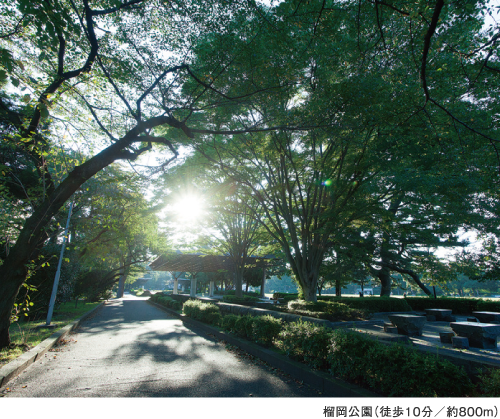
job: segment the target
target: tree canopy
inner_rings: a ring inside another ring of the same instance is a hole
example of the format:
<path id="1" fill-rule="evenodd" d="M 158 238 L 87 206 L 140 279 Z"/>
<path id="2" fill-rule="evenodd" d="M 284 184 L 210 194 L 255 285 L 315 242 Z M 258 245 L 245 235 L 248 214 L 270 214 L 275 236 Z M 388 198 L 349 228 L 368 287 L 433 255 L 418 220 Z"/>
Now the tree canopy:
<path id="1" fill-rule="evenodd" d="M 315 300 L 320 267 L 328 257 L 351 258 L 382 280 L 384 294 L 391 290 L 387 275 L 391 269 L 420 281 L 423 274 L 439 264 L 424 250 L 454 244 L 460 229 L 476 229 L 490 238 L 489 250 L 496 246 L 498 206 L 497 182 L 500 169 L 498 126 L 499 105 L 498 8 L 485 0 L 385 1 L 374 0 L 321 2 L 290 0 L 267 4 L 237 0 L 186 1 L 120 0 L 19 0 L 0 3 L 3 25 L 0 35 L 0 128 L 2 132 L 0 171 L 2 266 L 0 310 L 0 348 L 9 342 L 8 326 L 14 300 L 46 242 L 59 234 L 65 203 L 92 183 L 92 178 L 111 164 L 122 161 L 152 179 L 169 168 L 184 149 L 200 154 L 219 173 L 238 185 L 241 201 L 282 250 L 307 300 Z M 90 223 L 87 242 L 102 229 L 120 225 L 120 200 L 139 202 L 140 184 L 128 177 L 117 191 L 102 192 L 114 201 L 102 200 L 101 215 L 112 214 L 113 222 L 101 227 Z M 130 254 L 136 235 L 132 224 L 126 229 L 131 235 L 113 233 L 113 243 L 121 254 Z M 148 172 L 140 166 L 142 157 L 154 148 L 161 160 Z M 366 249 L 363 254 L 348 252 L 354 246 Z"/>

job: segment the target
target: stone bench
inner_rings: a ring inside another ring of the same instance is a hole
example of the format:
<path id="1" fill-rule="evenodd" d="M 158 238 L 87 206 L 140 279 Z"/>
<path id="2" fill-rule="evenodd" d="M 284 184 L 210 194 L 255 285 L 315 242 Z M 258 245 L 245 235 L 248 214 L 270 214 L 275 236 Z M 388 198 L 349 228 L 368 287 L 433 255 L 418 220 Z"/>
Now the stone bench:
<path id="1" fill-rule="evenodd" d="M 393 314 L 388 316 L 393 325 L 397 327 L 398 334 L 406 335 L 410 337 L 415 336 L 421 336 L 422 334 L 423 327 L 426 321 L 426 317 L 408 314 Z"/>
<path id="2" fill-rule="evenodd" d="M 452 310 L 450 309 L 425 309 L 425 312 L 427 316 L 434 316 L 436 321 L 450 321 L 449 318 L 450 320 L 452 314 Z"/>
<path id="3" fill-rule="evenodd" d="M 451 329 L 459 336 L 468 338 L 470 347 L 473 347 L 485 349 L 497 349 L 497 338 L 500 333 L 500 325 L 498 324 L 481 323 L 473 322 L 452 322 L 450 325 Z"/>
<path id="4" fill-rule="evenodd" d="M 500 314 L 499 312 L 477 311 L 473 311 L 472 313 L 474 317 L 476 317 L 481 323 L 500 324 Z"/>

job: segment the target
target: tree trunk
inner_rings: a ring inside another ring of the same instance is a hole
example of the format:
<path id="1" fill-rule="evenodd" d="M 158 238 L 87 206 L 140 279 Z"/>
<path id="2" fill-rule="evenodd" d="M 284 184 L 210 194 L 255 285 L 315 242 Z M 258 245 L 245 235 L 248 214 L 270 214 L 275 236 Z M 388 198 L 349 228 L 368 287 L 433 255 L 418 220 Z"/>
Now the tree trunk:
<path id="1" fill-rule="evenodd" d="M 263 275 L 261 285 L 260 296 L 263 298 L 265 295 L 265 289 L 266 273 L 266 269 L 264 266 L 263 271 Z"/>
<path id="2" fill-rule="evenodd" d="M 126 261 L 123 259 L 123 255 L 120 259 L 123 266 L 123 268 L 121 269 L 121 273 L 118 286 L 117 298 L 123 298 L 124 291 L 125 287 L 125 283 L 128 276 L 128 267 L 130 266 L 132 259 L 132 255 L 130 251 L 127 256 Z"/>
<path id="3" fill-rule="evenodd" d="M 234 280 L 235 292 L 235 296 L 240 297 L 240 299 L 243 295 L 242 286 L 242 272 L 238 271 L 240 270 L 235 270 L 237 271 L 234 274 L 235 282 Z"/>
<path id="4" fill-rule="evenodd" d="M 381 290 L 380 295 L 381 297 L 386 296 L 390 297 L 391 293 L 391 282 L 390 269 L 386 267 L 382 267 L 379 271 L 377 275 L 381 283 Z"/>
<path id="5" fill-rule="evenodd" d="M 0 300 L 0 349 L 8 346 L 11 344 L 9 330 L 11 314 L 15 301 L 17 295 L 26 277 L 26 269 L 23 267 L 14 272 L 6 270 L 5 269 L 2 275 L 1 287 L 3 296 Z"/>
<path id="6" fill-rule="evenodd" d="M 341 282 L 340 280 L 336 280 L 336 295 L 337 297 L 341 297 Z"/>

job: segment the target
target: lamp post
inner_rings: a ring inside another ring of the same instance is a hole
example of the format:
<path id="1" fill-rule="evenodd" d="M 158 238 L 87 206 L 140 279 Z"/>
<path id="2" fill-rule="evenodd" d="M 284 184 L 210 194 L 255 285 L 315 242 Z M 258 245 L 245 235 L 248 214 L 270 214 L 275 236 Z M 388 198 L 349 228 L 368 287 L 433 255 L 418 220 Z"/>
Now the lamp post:
<path id="1" fill-rule="evenodd" d="M 68 236 L 69 224 L 72 212 L 73 202 L 70 205 L 63 241 L 59 259 L 56 273 L 54 281 L 52 293 L 50 301 L 49 306 L 45 327 L 50 327 L 51 320 L 55 303 L 57 293 L 60 274 L 64 251 L 66 246 L 66 241 Z"/>

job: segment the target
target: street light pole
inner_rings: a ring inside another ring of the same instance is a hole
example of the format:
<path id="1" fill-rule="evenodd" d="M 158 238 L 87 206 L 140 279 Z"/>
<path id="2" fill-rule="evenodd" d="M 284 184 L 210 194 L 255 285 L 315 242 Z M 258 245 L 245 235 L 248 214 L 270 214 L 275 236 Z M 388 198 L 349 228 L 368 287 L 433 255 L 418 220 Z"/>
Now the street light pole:
<path id="1" fill-rule="evenodd" d="M 49 306 L 46 323 L 45 327 L 46 326 L 50 326 L 52 316 L 56 298 L 57 293 L 60 274 L 64 251 L 66 246 L 66 241 L 68 237 L 68 233 L 70 220 L 72 212 L 73 203 L 71 203 L 70 206 L 64 236 L 56 273 L 54 281 L 52 293 L 50 301 Z"/>

